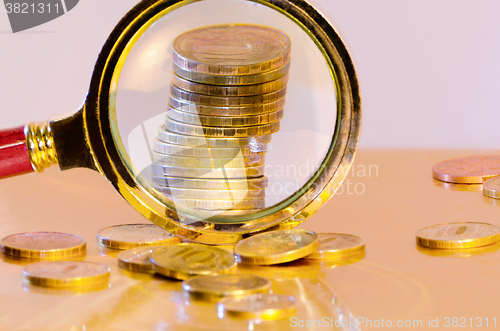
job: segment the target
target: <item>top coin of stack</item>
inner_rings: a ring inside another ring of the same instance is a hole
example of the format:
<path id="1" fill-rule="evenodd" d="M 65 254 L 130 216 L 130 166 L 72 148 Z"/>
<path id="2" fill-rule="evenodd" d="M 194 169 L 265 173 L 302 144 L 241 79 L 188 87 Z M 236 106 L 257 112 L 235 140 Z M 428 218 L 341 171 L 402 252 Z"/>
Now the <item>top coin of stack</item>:
<path id="1" fill-rule="evenodd" d="M 281 31 L 263 26 L 236 24 L 227 24 L 198 28 L 181 34 L 173 41 L 173 75 L 165 124 L 161 127 L 154 147 L 153 182 L 159 191 L 187 208 L 218 213 L 223 211 L 244 212 L 255 211 L 265 207 L 265 189 L 268 183 L 264 173 L 264 157 L 272 134 L 279 131 L 280 121 L 284 115 L 285 94 L 289 75 L 291 48 L 290 38 Z"/>

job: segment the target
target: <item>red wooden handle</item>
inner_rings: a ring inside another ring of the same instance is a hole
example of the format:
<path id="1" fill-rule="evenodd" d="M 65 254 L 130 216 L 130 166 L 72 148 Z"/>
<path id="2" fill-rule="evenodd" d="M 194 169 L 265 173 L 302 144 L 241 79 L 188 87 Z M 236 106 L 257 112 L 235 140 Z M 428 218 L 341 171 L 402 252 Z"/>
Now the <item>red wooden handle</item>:
<path id="1" fill-rule="evenodd" d="M 31 163 L 26 144 L 26 137 L 24 131 L 24 127 L 17 128 L 0 131 L 0 178 L 34 171 Z"/>

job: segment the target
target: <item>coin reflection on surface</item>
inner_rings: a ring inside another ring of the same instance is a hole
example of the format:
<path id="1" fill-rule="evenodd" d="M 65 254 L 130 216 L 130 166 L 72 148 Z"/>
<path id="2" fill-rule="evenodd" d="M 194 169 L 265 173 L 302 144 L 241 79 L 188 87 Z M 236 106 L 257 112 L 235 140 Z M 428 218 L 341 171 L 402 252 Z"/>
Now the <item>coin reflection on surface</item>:
<path id="1" fill-rule="evenodd" d="M 458 184 L 445 182 L 435 179 L 433 179 L 434 185 L 448 190 L 457 191 L 461 191 L 478 192 L 482 191 L 482 185 L 480 184 Z"/>
<path id="2" fill-rule="evenodd" d="M 257 275 L 264 277 L 277 279 L 300 278 L 316 278 L 320 272 L 321 266 L 319 263 L 309 263 L 309 261 L 304 260 L 299 260 L 277 265 L 265 266 L 243 264 L 239 264 L 238 271 L 242 273 Z"/>
<path id="3" fill-rule="evenodd" d="M 452 257 L 465 258 L 469 257 L 488 253 L 492 253 L 496 251 L 500 248 L 500 242 L 490 245 L 481 247 L 465 249 L 433 249 L 421 246 L 417 244 L 416 246 L 418 251 L 422 253 L 430 256 L 445 257 Z"/>

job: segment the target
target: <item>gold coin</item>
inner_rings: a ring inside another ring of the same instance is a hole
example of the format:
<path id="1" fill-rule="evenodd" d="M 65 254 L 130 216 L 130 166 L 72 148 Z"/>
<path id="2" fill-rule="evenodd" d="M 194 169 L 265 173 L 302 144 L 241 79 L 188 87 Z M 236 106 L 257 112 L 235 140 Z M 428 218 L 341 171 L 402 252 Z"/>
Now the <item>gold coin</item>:
<path id="1" fill-rule="evenodd" d="M 290 40 L 286 34 L 276 29 L 264 26 L 240 24 L 223 24 L 203 27 L 191 30 L 180 35 L 173 41 L 173 62 L 180 67 L 192 71 L 216 75 L 246 75 L 259 73 L 272 70 L 290 61 L 291 45 Z"/>
<path id="2" fill-rule="evenodd" d="M 167 130 L 181 134 L 199 136 L 203 136 L 211 138 L 236 138 L 258 136 L 269 135 L 278 132 L 280 128 L 280 122 L 276 122 L 263 125 L 242 127 L 229 128 L 207 127 L 182 123 L 167 118 L 166 124 L 165 126 Z"/>
<path id="3" fill-rule="evenodd" d="M 483 184 L 483 194 L 488 197 L 496 199 L 500 199 L 500 177 L 496 177 L 488 180 Z"/>
<path id="4" fill-rule="evenodd" d="M 186 157 L 162 154 L 153 151 L 153 158 L 155 163 L 160 163 L 169 166 L 182 167 L 205 168 L 211 169 L 216 168 L 238 168 L 248 166 L 254 167 L 264 165 L 265 163 L 265 155 L 255 155 L 232 158 L 202 158 Z"/>
<path id="5" fill-rule="evenodd" d="M 151 254 L 150 259 L 153 264 L 153 270 L 158 273 L 168 277 L 184 280 L 196 275 L 210 275 L 234 273 L 237 267 L 236 261 L 233 255 L 227 251 L 219 248 L 198 244 L 185 243 L 170 246 L 166 246 L 156 250 Z"/>
<path id="6" fill-rule="evenodd" d="M 286 86 L 276 91 L 264 94 L 248 96 L 230 97 L 221 97 L 199 94 L 186 91 L 183 90 L 174 85 L 171 85 L 170 93 L 175 98 L 202 105 L 213 106 L 234 107 L 268 103 L 276 101 L 285 97 L 287 88 Z"/>
<path id="7" fill-rule="evenodd" d="M 272 282 L 267 278 L 252 275 L 240 274 L 224 274 L 226 275 L 204 276 L 195 277 L 184 281 L 183 280 L 182 287 L 185 292 L 196 298 L 203 299 L 210 301 L 214 301 L 226 296 L 240 296 L 258 293 L 267 293 L 271 290 Z"/>
<path id="8" fill-rule="evenodd" d="M 163 142 L 176 145 L 191 146 L 229 147 L 242 146 L 247 146 L 252 149 L 258 151 L 265 147 L 265 145 L 271 141 L 272 137 L 271 135 L 255 136 L 236 138 L 225 137 L 223 138 L 210 138 L 194 136 L 189 136 L 169 131 L 165 128 L 159 130 L 158 135 L 158 139 Z"/>
<path id="9" fill-rule="evenodd" d="M 317 251 L 314 253 L 305 257 L 307 259 L 330 259 L 343 258 L 363 253 L 365 249 L 365 243 L 363 239 L 353 235 L 332 233 L 318 233 L 319 245 Z"/>
<path id="10" fill-rule="evenodd" d="M 182 68 L 173 63 L 173 70 L 175 74 L 190 81 L 207 84 L 216 85 L 248 85 L 259 84 L 275 80 L 286 75 L 289 71 L 290 65 L 290 61 L 284 65 L 278 68 L 263 73 L 247 75 L 214 75 L 195 72 Z"/>
<path id="11" fill-rule="evenodd" d="M 122 251 L 117 256 L 118 260 L 118 264 L 121 268 L 135 272 L 148 273 L 153 273 L 152 265 L 149 258 L 151 253 L 158 248 L 163 247 L 163 246 L 148 246 L 144 247 L 137 247 Z"/>
<path id="12" fill-rule="evenodd" d="M 201 105 L 184 100 L 178 99 L 170 95 L 168 104 L 172 108 L 177 109 L 188 113 L 212 116 L 249 116 L 262 114 L 276 111 L 284 108 L 286 99 L 282 98 L 269 103 L 248 105 L 246 106 L 232 107 L 210 106 Z"/>
<path id="13" fill-rule="evenodd" d="M 194 199 L 217 200 L 243 200 L 263 198 L 265 197 L 265 190 L 261 189 L 253 190 L 206 190 L 192 189 L 176 188 L 160 187 L 156 187 L 156 191 L 157 190 L 166 196 L 175 199 Z"/>
<path id="14" fill-rule="evenodd" d="M 176 75 L 173 75 L 172 84 L 183 90 L 194 93 L 206 95 L 232 97 L 258 95 L 265 94 L 273 92 L 285 87 L 289 79 L 289 73 L 278 79 L 260 84 L 237 86 L 209 85 L 200 83 L 192 82 Z"/>
<path id="15" fill-rule="evenodd" d="M 186 157 L 215 158 L 234 158 L 239 155 L 244 156 L 250 156 L 264 152 L 252 152 L 253 148 L 247 147 L 211 147 L 207 145 L 203 146 L 195 146 L 197 147 L 176 145 L 160 142 L 156 140 L 154 143 L 153 150 L 161 154 L 174 155 Z"/>
<path id="16" fill-rule="evenodd" d="M 268 183 L 267 177 L 263 176 L 263 177 L 247 179 L 214 179 L 192 178 L 164 177 L 153 177 L 153 182 L 160 186 L 175 188 L 199 189 L 206 190 L 230 190 L 263 189 L 267 187 Z"/>
<path id="17" fill-rule="evenodd" d="M 226 167 L 222 168 L 194 168 L 174 167 L 161 164 L 152 164 L 152 171 L 153 175 L 158 176 L 193 178 L 216 178 L 220 179 L 253 178 L 264 176 L 264 166 L 230 168 Z"/>
<path id="18" fill-rule="evenodd" d="M 127 224 L 123 225 L 118 225 L 104 228 L 98 231 L 96 235 L 98 244 L 105 247 L 115 249 L 121 249 L 121 250 L 144 246 L 158 246 L 175 244 L 180 242 L 180 238 L 175 236 L 169 232 L 153 224 Z"/>
<path id="19" fill-rule="evenodd" d="M 51 262 L 39 262 L 31 264 L 25 267 L 22 272 L 23 280 L 33 285 L 56 288 L 79 289 L 99 289 L 108 286 L 110 271 L 107 266 L 97 263 L 82 261 L 53 261 Z"/>
<path id="20" fill-rule="evenodd" d="M 171 108 L 170 107 L 167 115 L 169 118 L 176 121 L 189 124 L 205 126 L 222 127 L 239 127 L 259 125 L 267 124 L 279 121 L 283 118 L 284 113 L 284 109 L 281 109 L 275 112 L 251 116 L 233 116 L 229 117 L 223 116 L 210 116 L 187 113 Z"/>
<path id="21" fill-rule="evenodd" d="M 500 227 L 491 224 L 471 222 L 459 222 L 455 223 L 450 223 L 431 226 L 423 229 L 416 234 L 417 244 L 427 247 L 439 249 L 448 249 L 471 248 L 489 245 L 500 241 Z"/>
<path id="22" fill-rule="evenodd" d="M 235 253 L 240 262 L 250 264 L 269 265 L 293 261 L 311 254 L 317 250 L 318 246 L 318 237 L 314 232 L 298 229 L 292 229 L 290 230 L 282 230 L 263 233 L 250 237 L 239 242 L 235 247 Z"/>
<path id="23" fill-rule="evenodd" d="M 291 296 L 279 294 L 254 294 L 241 297 L 228 297 L 222 298 L 219 302 L 219 307 L 222 307 L 222 310 L 230 315 L 237 317 L 249 319 L 254 319 L 273 320 L 289 318 L 296 313 L 296 306 L 295 299 Z"/>
<path id="24" fill-rule="evenodd" d="M 212 200 L 190 199 L 182 199 L 174 198 L 177 207 L 179 204 L 187 208 L 199 209 L 211 211 L 212 210 L 225 210 L 234 209 L 238 210 L 259 209 L 265 208 L 265 199 L 236 200 Z"/>
<path id="25" fill-rule="evenodd" d="M 78 236 L 71 234 L 56 232 L 32 232 L 28 233 L 21 233 L 12 235 L 5 237 L 0 241 L 0 245 L 2 253 L 13 256 L 23 258 L 48 259 L 55 259 L 79 256 L 86 253 L 86 243 L 84 239 Z"/>

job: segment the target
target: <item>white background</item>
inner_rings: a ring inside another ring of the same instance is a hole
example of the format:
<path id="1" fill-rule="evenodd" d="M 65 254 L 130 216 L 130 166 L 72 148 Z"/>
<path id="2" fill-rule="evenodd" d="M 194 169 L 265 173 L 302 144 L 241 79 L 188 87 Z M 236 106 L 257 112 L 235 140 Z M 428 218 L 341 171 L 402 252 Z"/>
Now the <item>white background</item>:
<path id="1" fill-rule="evenodd" d="M 316 4 L 340 31 L 354 59 L 361 83 L 363 102 L 363 127 L 361 147 L 370 148 L 494 148 L 498 146 L 500 119 L 499 103 L 500 87 L 500 1 L 448 0 L 378 0 L 315 0 Z M 85 97 L 95 61 L 104 42 L 116 23 L 138 1 L 132 0 L 82 0 L 74 9 L 58 19 L 26 31 L 15 34 L 11 32 L 5 8 L 0 7 L 0 126 L 4 128 L 21 125 L 29 121 L 46 121 L 51 114 L 71 112 L 77 109 Z"/>

